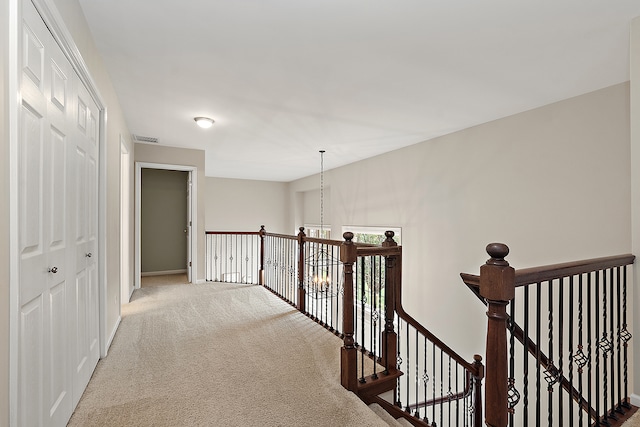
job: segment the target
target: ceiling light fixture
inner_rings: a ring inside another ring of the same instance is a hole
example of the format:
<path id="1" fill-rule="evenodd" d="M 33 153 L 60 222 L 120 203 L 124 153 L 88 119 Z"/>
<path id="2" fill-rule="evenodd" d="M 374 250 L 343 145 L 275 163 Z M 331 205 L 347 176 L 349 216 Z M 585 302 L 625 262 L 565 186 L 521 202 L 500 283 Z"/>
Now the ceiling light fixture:
<path id="1" fill-rule="evenodd" d="M 209 128 L 214 124 L 214 120 L 210 118 L 206 117 L 195 117 L 194 119 L 198 126 L 202 128 Z"/>

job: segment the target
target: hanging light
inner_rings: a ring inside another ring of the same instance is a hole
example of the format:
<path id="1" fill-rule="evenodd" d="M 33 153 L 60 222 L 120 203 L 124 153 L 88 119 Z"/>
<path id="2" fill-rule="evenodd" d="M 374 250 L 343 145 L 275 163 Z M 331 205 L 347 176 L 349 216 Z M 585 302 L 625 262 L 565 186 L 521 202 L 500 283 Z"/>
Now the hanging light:
<path id="1" fill-rule="evenodd" d="M 331 284 L 332 276 L 336 271 L 333 270 L 339 266 L 339 262 L 327 250 L 327 244 L 315 243 L 311 243 L 307 246 L 310 253 L 306 260 L 308 275 L 308 283 L 307 287 L 310 294 L 315 298 L 326 298 L 332 296 L 332 288 Z M 318 237 L 322 239 L 326 238 L 324 230 L 324 156 L 325 150 L 318 150 L 321 156 L 320 173 L 320 232 Z"/>

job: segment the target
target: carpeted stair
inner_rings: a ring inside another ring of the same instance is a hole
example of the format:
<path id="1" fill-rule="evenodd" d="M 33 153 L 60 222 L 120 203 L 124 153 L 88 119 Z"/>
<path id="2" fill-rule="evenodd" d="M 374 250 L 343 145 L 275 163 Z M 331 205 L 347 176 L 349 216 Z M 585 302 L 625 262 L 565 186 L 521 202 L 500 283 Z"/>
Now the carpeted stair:
<path id="1" fill-rule="evenodd" d="M 392 416 L 379 405 L 376 402 L 368 406 L 383 420 L 391 427 L 412 427 L 412 424 L 410 422 L 403 418 L 394 419 Z"/>

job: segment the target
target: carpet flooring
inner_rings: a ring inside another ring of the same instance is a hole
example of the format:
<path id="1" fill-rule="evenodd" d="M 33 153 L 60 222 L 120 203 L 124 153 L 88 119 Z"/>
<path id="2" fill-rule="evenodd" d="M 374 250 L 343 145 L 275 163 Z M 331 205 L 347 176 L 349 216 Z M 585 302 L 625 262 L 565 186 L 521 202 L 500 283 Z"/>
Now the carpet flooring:
<path id="1" fill-rule="evenodd" d="M 169 285 L 145 287 L 135 291 L 131 303 L 123 306 L 121 324 L 106 358 L 101 360 L 68 425 L 73 426 L 384 426 L 388 425 L 352 393 L 341 387 L 339 380 L 339 349 L 342 341 L 260 286 L 212 283 L 200 285 Z"/>

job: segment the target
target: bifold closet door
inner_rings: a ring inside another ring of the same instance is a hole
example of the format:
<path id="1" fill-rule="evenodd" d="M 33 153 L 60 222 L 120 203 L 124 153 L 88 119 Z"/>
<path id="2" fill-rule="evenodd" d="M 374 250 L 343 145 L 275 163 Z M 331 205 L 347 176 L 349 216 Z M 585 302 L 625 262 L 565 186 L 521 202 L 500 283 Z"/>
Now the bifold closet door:
<path id="1" fill-rule="evenodd" d="M 26 0 L 22 3 L 22 21 L 20 47 L 21 82 L 20 124 L 18 150 L 18 223 L 20 272 L 19 285 L 18 354 L 18 425 L 65 426 L 91 375 L 98 359 L 98 291 L 96 262 L 97 234 L 97 159 L 98 109 L 30 1 Z"/>

